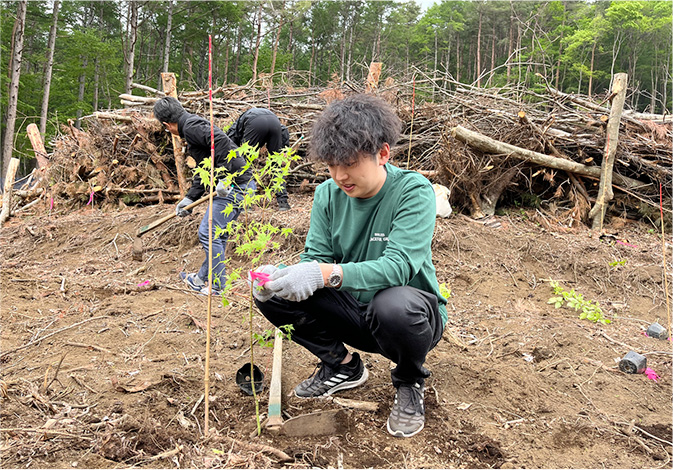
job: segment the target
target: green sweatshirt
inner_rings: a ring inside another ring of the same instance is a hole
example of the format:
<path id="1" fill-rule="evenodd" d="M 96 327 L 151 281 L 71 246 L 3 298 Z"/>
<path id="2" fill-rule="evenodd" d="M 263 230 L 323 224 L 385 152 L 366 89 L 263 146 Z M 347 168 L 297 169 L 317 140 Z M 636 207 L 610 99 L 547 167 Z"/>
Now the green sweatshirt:
<path id="1" fill-rule="evenodd" d="M 340 289 L 350 292 L 361 302 L 368 303 L 379 290 L 391 287 L 408 285 L 436 295 L 444 324 L 447 320 L 446 299 L 440 295 L 436 272 L 432 262 L 431 244 L 434 231 L 436 214 L 435 196 L 431 183 L 419 173 L 400 169 L 390 164 L 386 164 L 387 178 L 381 190 L 373 197 L 366 199 L 353 198 L 347 195 L 331 179 L 319 185 L 315 191 L 310 227 L 301 261 L 317 261 L 323 263 L 339 263 L 343 269 L 343 281 Z"/>

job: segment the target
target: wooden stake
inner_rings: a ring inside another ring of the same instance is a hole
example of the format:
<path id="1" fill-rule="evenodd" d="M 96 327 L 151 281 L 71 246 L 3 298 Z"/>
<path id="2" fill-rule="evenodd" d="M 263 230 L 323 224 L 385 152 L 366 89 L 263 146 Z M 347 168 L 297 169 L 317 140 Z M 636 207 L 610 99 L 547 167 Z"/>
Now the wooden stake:
<path id="1" fill-rule="evenodd" d="M 213 193 L 211 189 L 209 193 L 208 226 L 209 226 L 208 251 L 208 291 L 207 314 L 206 337 L 205 369 L 204 384 L 204 407 L 205 411 L 204 426 L 204 434 L 207 438 L 209 429 L 209 417 L 210 353 L 211 314 L 212 310 L 213 268 L 212 255 L 213 229 Z M 214 183 L 214 169 L 215 163 L 214 140 L 213 105 L 212 98 L 212 36 L 209 34 L 209 94 L 210 124 L 211 162 L 210 175 L 211 187 Z"/>
<path id="2" fill-rule="evenodd" d="M 669 294 L 668 281 L 666 257 L 666 251 L 665 234 L 664 225 L 663 202 L 663 197 L 662 182 L 659 186 L 660 200 L 660 213 L 661 229 L 662 243 L 663 265 L 663 270 L 665 285 L 665 294 L 667 310 L 668 328 L 668 333 L 669 337 L 673 336 L 672 327 L 671 309 L 670 307 Z"/>
<path id="3" fill-rule="evenodd" d="M 19 163 L 19 159 L 15 158 L 11 158 L 8 167 L 5 179 L 4 187 L 2 211 L 0 213 L 0 227 L 10 216 L 12 194 L 16 171 L 17 171 Z"/>
<path id="4" fill-rule="evenodd" d="M 589 213 L 589 217 L 593 219 L 592 226 L 592 230 L 602 230 L 604 218 L 607 208 L 608 202 L 613 199 L 614 195 L 612 188 L 613 170 L 614 162 L 617 150 L 620 122 L 626 95 L 628 74 L 624 73 L 619 73 L 615 75 L 612 92 L 615 95 L 612 102 L 609 119 L 606 131 L 606 142 L 603 160 L 601 166 L 601 175 L 599 185 L 599 189 L 596 203 Z"/>
<path id="5" fill-rule="evenodd" d="M 178 136 L 171 135 L 178 178 L 178 183 L 181 198 L 185 196 L 187 189 L 187 182 L 184 173 L 185 164 L 184 161 L 184 156 L 180 139 Z M 177 90 L 175 73 L 161 73 L 164 94 L 173 97 L 177 99 Z"/>

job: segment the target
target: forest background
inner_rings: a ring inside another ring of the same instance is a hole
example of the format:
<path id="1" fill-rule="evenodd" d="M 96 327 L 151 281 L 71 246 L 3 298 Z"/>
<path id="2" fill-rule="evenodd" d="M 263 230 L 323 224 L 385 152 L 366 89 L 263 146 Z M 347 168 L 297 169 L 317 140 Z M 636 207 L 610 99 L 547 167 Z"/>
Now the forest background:
<path id="1" fill-rule="evenodd" d="M 208 34 L 213 37 L 213 86 L 237 83 L 263 87 L 274 85 L 305 89 L 364 82 L 371 61 L 384 63 L 381 79 L 410 80 L 418 70 L 432 77 L 439 87 L 452 88 L 458 83 L 492 87 L 515 84 L 542 91 L 546 83 L 561 91 L 591 96 L 605 94 L 615 73 L 626 72 L 629 76 L 627 107 L 642 112 L 671 113 L 672 2 L 664 1 L 440 1 L 425 9 L 417 2 L 276 0 L 272 1 L 165 1 L 113 0 L 101 1 L 0 1 L 0 76 L 2 128 L 2 178 L 11 155 L 21 159 L 19 175 L 28 174 L 36 162 L 25 131 L 29 123 L 38 123 L 49 152 L 51 140 L 70 119 L 79 127 L 82 117 L 95 111 L 118 108 L 120 93 L 145 94 L 130 85 L 137 83 L 161 89 L 160 72 L 175 72 L 180 91 L 208 88 Z M 417 96 L 418 100 L 431 100 L 431 96 Z"/>

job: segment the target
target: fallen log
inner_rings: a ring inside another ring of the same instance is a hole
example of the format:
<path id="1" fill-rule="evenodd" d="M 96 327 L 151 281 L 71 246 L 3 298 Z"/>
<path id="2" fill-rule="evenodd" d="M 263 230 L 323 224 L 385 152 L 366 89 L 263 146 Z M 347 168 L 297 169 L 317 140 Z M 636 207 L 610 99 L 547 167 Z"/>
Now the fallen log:
<path id="1" fill-rule="evenodd" d="M 499 154 L 513 157 L 525 161 L 537 164 L 543 166 L 573 173 L 585 176 L 600 178 L 602 170 L 598 167 L 591 167 L 568 160 L 558 158 L 521 148 L 492 139 L 482 134 L 467 129 L 461 126 L 457 126 L 451 129 L 451 135 L 458 140 L 486 153 Z M 614 180 L 625 187 L 632 189 L 642 189 L 652 185 L 637 180 L 622 176 L 618 174 L 613 174 Z"/>

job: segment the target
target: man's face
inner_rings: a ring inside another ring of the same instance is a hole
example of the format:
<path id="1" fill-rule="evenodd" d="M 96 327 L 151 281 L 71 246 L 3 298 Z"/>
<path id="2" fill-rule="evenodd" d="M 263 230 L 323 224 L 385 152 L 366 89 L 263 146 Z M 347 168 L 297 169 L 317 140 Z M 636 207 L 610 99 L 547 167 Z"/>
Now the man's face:
<path id="1" fill-rule="evenodd" d="M 384 167 L 390 156 L 390 149 L 388 144 L 386 143 L 373 159 L 371 155 L 363 155 L 354 163 L 350 165 L 328 165 L 330 175 L 336 183 L 348 196 L 365 199 L 375 196 L 382 187 L 386 180 L 387 173 Z"/>
<path id="2" fill-rule="evenodd" d="M 163 124 L 168 131 L 172 134 L 176 136 L 179 136 L 178 125 L 177 123 L 173 123 L 163 122 Z"/>

